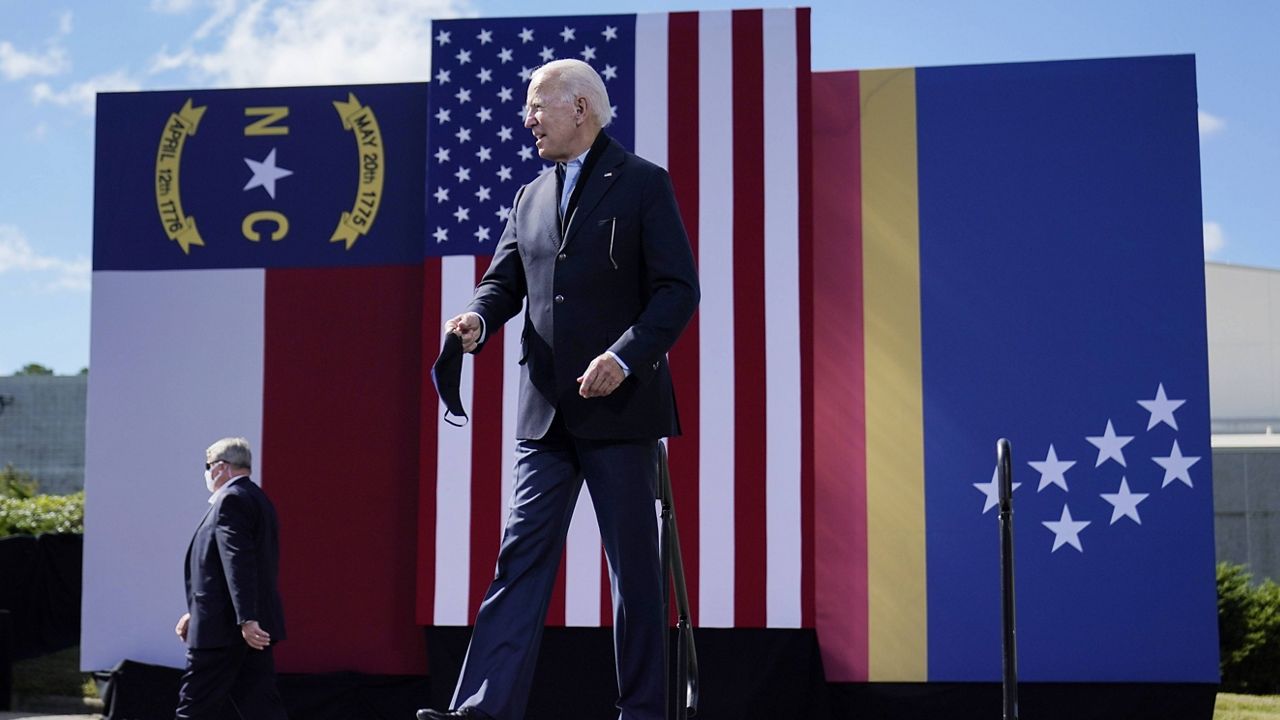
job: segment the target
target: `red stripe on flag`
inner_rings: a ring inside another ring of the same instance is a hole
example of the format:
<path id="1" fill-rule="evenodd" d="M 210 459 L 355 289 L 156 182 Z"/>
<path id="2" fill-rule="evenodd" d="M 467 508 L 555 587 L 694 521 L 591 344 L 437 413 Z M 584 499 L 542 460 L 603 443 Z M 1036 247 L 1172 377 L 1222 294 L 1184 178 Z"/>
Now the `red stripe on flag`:
<path id="1" fill-rule="evenodd" d="M 509 460 L 503 457 L 503 383 L 504 361 L 503 346 L 505 335 L 498 326 L 486 341 L 484 352 L 474 354 L 474 384 L 471 414 L 471 481 L 470 572 L 468 616 L 473 621 L 493 577 L 502 533 L 502 465 Z M 477 256 L 475 260 L 475 283 L 479 283 L 491 260 L 489 256 Z"/>
<path id="2" fill-rule="evenodd" d="M 434 625 L 435 577 L 435 552 L 437 440 L 438 427 L 440 420 L 438 396 L 431 382 L 426 362 L 433 362 L 438 353 L 439 341 L 435 320 L 441 316 L 441 263 L 437 257 L 424 261 L 422 272 L 423 277 L 421 351 L 424 367 L 424 376 L 420 396 L 418 500 L 416 622 L 421 625 Z"/>
<path id="3" fill-rule="evenodd" d="M 700 370 L 699 333 L 699 315 L 695 313 L 684 333 L 669 354 L 683 436 L 669 441 L 669 464 L 683 560 L 693 623 L 697 624 L 699 601 L 699 511 L 699 444 L 700 410 L 699 381 Z M 699 81 L 698 13 L 671 13 L 668 26 L 669 68 L 668 89 L 669 171 L 695 259 L 698 255 L 699 203 L 699 164 L 698 123 Z M 673 600 L 670 615 L 675 620 L 676 607 Z"/>
<path id="4" fill-rule="evenodd" d="M 763 11 L 733 11 L 733 114 L 736 121 L 733 128 L 734 266 L 735 449 L 734 458 L 735 612 L 735 627 L 766 627 L 766 422 L 766 373 L 764 349 L 764 217 L 763 104 Z"/>
<path id="5" fill-rule="evenodd" d="M 567 549 L 562 549 L 555 582 L 547 610 L 545 624 L 549 626 L 564 626 L 566 622 L 567 572 Z"/>
<path id="6" fill-rule="evenodd" d="M 860 133 L 858 73 L 817 73 L 812 78 L 813 166 L 813 306 L 822 309 L 823 334 L 814 352 L 812 377 L 823 377 L 823 392 L 814 396 L 815 542 L 821 550 L 815 561 L 815 616 L 828 680 L 839 682 L 865 682 L 868 678 L 868 618 L 864 331 L 863 316 Z"/>
<path id="7" fill-rule="evenodd" d="M 602 546 L 600 550 L 600 569 L 602 581 L 600 585 L 601 604 L 600 619 L 600 627 L 613 627 L 613 619 L 612 595 L 611 591 L 612 582 L 609 570 L 607 556 Z"/>
<path id="8" fill-rule="evenodd" d="M 285 601 L 289 641 L 281 645 L 277 657 L 281 671 L 311 673 L 344 670 L 375 674 L 421 674 L 426 671 L 425 638 L 416 624 L 414 590 L 418 561 L 416 544 L 406 542 L 418 529 L 417 484 L 408 481 L 420 466 L 419 447 L 422 318 L 412 310 L 422 307 L 423 270 L 417 266 L 270 271 L 266 273 L 262 473 L 280 515 L 281 591 Z"/>
<path id="9" fill-rule="evenodd" d="M 814 375 L 812 371 L 814 358 L 813 243 L 813 193 L 812 158 L 813 148 L 811 120 L 813 116 L 810 58 L 810 11 L 807 7 L 796 10 L 797 54 L 797 94 L 799 235 L 801 386 L 801 602 L 802 627 L 813 627 L 815 622 L 814 553 L 813 531 L 814 527 Z"/>

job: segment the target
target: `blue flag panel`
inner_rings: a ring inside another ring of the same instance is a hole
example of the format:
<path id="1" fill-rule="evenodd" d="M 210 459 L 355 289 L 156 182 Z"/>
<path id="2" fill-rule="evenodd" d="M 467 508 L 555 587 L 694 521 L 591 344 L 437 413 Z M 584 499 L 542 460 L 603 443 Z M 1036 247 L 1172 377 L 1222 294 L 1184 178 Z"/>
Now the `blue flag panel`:
<path id="1" fill-rule="evenodd" d="M 379 85 L 101 94 L 98 99 L 96 148 L 94 270 L 147 270 L 207 268 L 368 266 L 419 262 L 422 258 L 423 198 L 425 143 L 422 130 L 427 101 L 427 84 Z"/>
<path id="2" fill-rule="evenodd" d="M 917 74 L 921 276 L 930 680 L 994 680 L 1000 677 L 1000 617 L 997 520 L 993 477 L 995 440 L 1008 436 L 1014 449 L 1017 608 L 1020 678 L 1031 681 L 1218 681 L 1206 334 L 1194 59 L 1175 57 L 921 69 Z"/>

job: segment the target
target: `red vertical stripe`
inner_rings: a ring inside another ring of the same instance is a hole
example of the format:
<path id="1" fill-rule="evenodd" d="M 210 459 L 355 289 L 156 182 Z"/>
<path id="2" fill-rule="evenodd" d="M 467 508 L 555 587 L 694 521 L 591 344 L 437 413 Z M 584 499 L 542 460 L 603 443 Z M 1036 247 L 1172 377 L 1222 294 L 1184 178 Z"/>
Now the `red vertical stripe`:
<path id="1" fill-rule="evenodd" d="M 562 550 L 555 582 L 549 603 L 546 618 L 546 625 L 553 626 L 564 626 L 566 621 L 566 601 L 567 593 L 566 589 L 567 575 L 567 550 Z"/>
<path id="2" fill-rule="evenodd" d="M 763 15 L 761 11 L 733 11 L 733 142 L 734 164 L 733 181 L 734 275 L 735 443 L 734 464 L 735 601 L 734 624 L 738 627 L 764 627 L 766 623 L 766 422 L 766 372 L 764 350 L 765 327 L 764 270 L 764 191 L 763 76 Z"/>
<path id="3" fill-rule="evenodd" d="M 436 524 L 437 431 L 440 420 L 438 396 L 430 380 L 429 371 L 425 364 L 433 361 L 439 346 L 438 320 L 441 316 L 441 286 L 440 281 L 441 263 L 438 258 L 429 258 L 423 264 L 421 356 L 424 361 L 419 432 L 419 479 L 418 492 L 416 621 L 421 625 L 434 625 Z"/>
<path id="4" fill-rule="evenodd" d="M 810 120 L 813 116 L 810 59 L 810 11 L 807 7 L 796 10 L 797 54 L 797 121 L 798 138 L 799 262 L 801 377 L 801 536 L 802 557 L 801 588 L 802 622 L 803 627 L 813 627 L 815 619 L 814 576 L 814 418 L 814 380 L 813 253 L 813 146 Z"/>
<path id="5" fill-rule="evenodd" d="M 699 315 L 695 313 L 684 333 L 669 354 L 683 436 L 669 441 L 669 465 L 693 623 L 697 624 L 699 601 L 699 452 L 700 396 Z M 669 54 L 668 103 L 669 170 L 677 199 L 694 254 L 697 259 L 700 211 L 698 146 L 699 56 L 697 13 L 674 13 L 669 16 L 668 39 Z M 674 600 L 671 604 L 672 619 L 676 611 Z"/>
<path id="6" fill-rule="evenodd" d="M 822 378 L 822 391 L 813 397 L 815 542 L 820 550 L 815 562 L 815 614 L 828 681 L 865 682 L 868 678 L 868 606 L 866 508 L 864 346 L 862 271 L 860 130 L 858 73 L 819 73 L 812 76 L 813 126 L 813 305 L 822 313 L 822 341 L 815 346 L 811 376 Z"/>
<path id="7" fill-rule="evenodd" d="M 419 516 L 418 485 L 412 480 L 419 466 L 422 318 L 413 309 L 422 307 L 423 270 L 416 266 L 268 271 L 266 275 L 262 474 L 281 519 L 281 588 L 287 616 L 288 638 L 276 655 L 281 671 L 306 673 L 350 670 L 373 674 L 422 674 L 426 668 L 424 638 L 415 621 L 416 544 L 406 540 L 416 536 Z"/>
<path id="8" fill-rule="evenodd" d="M 503 519 L 501 514 L 502 498 L 501 476 L 503 464 L 510 459 L 503 457 L 503 382 L 504 360 L 503 346 L 505 335 L 499 326 L 487 337 L 483 352 L 474 355 L 474 385 L 471 411 L 471 481 L 470 572 L 468 618 L 474 619 L 494 574 L 501 536 Z M 476 256 L 474 280 L 478 284 L 491 261 L 491 256 Z"/>
<path id="9" fill-rule="evenodd" d="M 600 616 L 600 625 L 604 627 L 613 627 L 613 615 L 611 585 L 611 579 L 607 557 L 602 545 L 600 552 L 600 568 L 602 580 L 600 594 L 601 607 Z"/>

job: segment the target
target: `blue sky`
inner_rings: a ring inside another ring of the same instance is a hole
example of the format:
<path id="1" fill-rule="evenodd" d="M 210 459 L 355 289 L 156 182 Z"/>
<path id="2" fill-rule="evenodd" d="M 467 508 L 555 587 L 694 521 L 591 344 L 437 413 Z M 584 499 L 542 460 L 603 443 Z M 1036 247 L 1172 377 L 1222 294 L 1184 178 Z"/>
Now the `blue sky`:
<path id="1" fill-rule="evenodd" d="M 431 17 L 545 15 L 756 7 L 739 2 L 650 0 L 631 2 L 476 0 L 134 0 L 96 1 L 0 0 L 0 132 L 4 169 L 0 173 L 0 375 L 35 361 L 68 375 L 89 364 L 89 293 L 93 198 L 94 93 L 98 91 L 422 81 L 429 79 Z M 1280 5 L 1269 0 L 1140 2 L 1133 0 L 971 0 L 967 2 L 909 0 L 824 0 L 813 2 L 813 69 L 858 69 L 1182 53 L 1197 54 L 1203 199 L 1208 259 L 1280 269 L 1280 92 L 1275 91 L 1280 59 L 1274 48 Z"/>

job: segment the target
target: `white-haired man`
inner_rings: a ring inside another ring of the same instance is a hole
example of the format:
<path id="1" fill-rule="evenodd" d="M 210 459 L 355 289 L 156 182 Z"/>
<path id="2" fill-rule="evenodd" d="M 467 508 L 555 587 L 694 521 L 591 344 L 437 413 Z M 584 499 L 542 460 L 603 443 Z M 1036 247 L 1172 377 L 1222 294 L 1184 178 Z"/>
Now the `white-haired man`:
<path id="1" fill-rule="evenodd" d="M 272 645 L 285 637 L 283 609 L 277 585 L 279 544 L 276 510 L 266 494 L 250 479 L 252 460 L 250 445 L 244 438 L 224 438 L 212 444 L 205 452 L 205 479 L 210 507 L 195 532 L 187 552 L 185 577 L 188 612 L 180 618 L 174 631 L 187 645 L 186 669 L 182 679 L 176 716 L 179 720 L 234 717 L 233 712 L 248 720 L 283 720 L 287 717 L 275 683 Z"/>
<path id="2" fill-rule="evenodd" d="M 656 720 L 665 716 L 664 637 L 666 627 L 654 505 L 657 481 L 657 445 L 660 438 L 680 434 L 667 355 L 695 310 L 700 297 L 695 262 L 666 171 L 630 153 L 602 131 L 613 115 L 604 83 L 592 67 L 578 60 L 557 60 L 539 68 L 530 76 L 524 124 L 533 134 L 540 157 L 557 164 L 518 191 L 493 261 L 465 312 L 446 322 L 445 331 L 460 336 L 465 352 L 481 350 L 488 330 L 499 328 L 527 302 L 521 339 L 516 478 L 495 577 L 481 606 L 450 711 L 419 710 L 418 719 L 477 718 L 523 719 L 546 613 L 573 508 L 584 481 L 589 488 L 610 568 L 620 719 Z"/>

